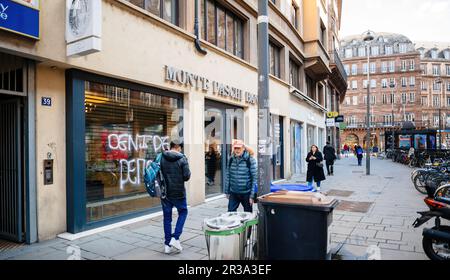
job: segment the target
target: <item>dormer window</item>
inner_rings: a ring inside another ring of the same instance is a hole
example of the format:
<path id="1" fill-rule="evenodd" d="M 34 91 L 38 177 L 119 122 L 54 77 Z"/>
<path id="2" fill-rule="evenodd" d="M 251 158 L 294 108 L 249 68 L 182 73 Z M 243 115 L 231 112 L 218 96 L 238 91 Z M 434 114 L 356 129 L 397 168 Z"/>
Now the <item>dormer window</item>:
<path id="1" fill-rule="evenodd" d="M 444 52 L 444 56 L 446 60 L 450 60 L 450 50 L 445 50 Z"/>
<path id="2" fill-rule="evenodd" d="M 438 51 L 436 49 L 432 49 L 434 50 L 431 50 L 431 55 L 432 59 L 437 59 L 438 57 Z"/>

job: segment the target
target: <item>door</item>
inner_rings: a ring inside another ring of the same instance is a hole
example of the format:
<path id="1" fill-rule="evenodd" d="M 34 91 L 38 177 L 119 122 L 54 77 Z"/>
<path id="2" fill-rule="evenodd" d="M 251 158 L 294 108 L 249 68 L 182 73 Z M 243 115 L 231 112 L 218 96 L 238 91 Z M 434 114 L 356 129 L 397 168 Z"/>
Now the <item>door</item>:
<path id="1" fill-rule="evenodd" d="M 302 141 L 301 140 L 302 130 L 302 126 L 300 123 L 296 122 L 291 122 L 291 130 L 292 138 L 291 136 L 292 141 L 291 158 L 291 169 L 293 174 L 300 174 L 301 172 L 302 161 L 301 150 Z"/>
<path id="2" fill-rule="evenodd" d="M 23 242 L 22 191 L 22 153 L 21 149 L 22 145 L 22 116 L 20 103 L 20 99 L 15 98 L 0 102 L 0 238 L 2 238 L 18 242 Z"/>
<path id="3" fill-rule="evenodd" d="M 206 197 L 212 196 L 223 193 L 224 181 L 228 165 L 228 161 L 231 156 L 232 152 L 231 144 L 233 139 L 244 139 L 244 114 L 242 109 L 230 105 L 207 100 L 205 104 L 205 191 Z"/>

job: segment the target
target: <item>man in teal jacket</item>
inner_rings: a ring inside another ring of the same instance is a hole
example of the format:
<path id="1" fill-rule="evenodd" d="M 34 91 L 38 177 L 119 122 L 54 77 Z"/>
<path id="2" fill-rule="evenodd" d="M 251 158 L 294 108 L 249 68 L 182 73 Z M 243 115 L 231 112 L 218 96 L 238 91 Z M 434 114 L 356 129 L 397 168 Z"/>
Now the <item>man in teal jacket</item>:
<path id="1" fill-rule="evenodd" d="M 257 171 L 255 158 L 252 156 L 253 152 L 248 148 L 246 148 L 242 140 L 233 140 L 233 154 L 229 160 L 225 186 L 225 193 L 229 199 L 228 208 L 229 213 L 237 210 L 241 203 L 245 212 L 252 212 L 254 189 Z"/>

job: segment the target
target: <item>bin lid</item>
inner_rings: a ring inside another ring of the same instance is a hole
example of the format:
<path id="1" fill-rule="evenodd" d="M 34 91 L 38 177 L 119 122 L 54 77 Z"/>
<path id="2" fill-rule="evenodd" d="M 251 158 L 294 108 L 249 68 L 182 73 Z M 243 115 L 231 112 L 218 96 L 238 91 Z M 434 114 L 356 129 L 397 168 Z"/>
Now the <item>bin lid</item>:
<path id="1" fill-rule="evenodd" d="M 260 197 L 257 199 L 263 203 L 268 203 L 289 204 L 310 206 L 325 207 L 329 207 L 337 203 L 337 200 L 326 196 L 320 193 L 301 192 L 293 191 L 277 191 L 279 192 L 271 193 Z"/>
<path id="2" fill-rule="evenodd" d="M 215 217 L 213 218 L 209 218 L 204 220 L 204 225 L 205 223 L 206 227 L 212 230 L 228 230 L 238 228 L 242 226 L 243 225 L 240 219 L 225 217 Z"/>
<path id="3" fill-rule="evenodd" d="M 245 222 L 251 220 L 256 219 L 256 214 L 248 212 L 228 212 L 220 215 L 218 216 L 221 217 L 226 218 L 237 219 L 241 222 Z"/>

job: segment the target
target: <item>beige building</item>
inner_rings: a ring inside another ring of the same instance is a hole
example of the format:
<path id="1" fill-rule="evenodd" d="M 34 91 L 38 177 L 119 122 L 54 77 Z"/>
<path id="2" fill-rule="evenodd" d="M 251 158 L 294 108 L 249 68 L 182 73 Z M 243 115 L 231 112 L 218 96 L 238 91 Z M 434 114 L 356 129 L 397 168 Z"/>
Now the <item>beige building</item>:
<path id="1" fill-rule="evenodd" d="M 198 0 L 198 39 L 195 30 L 196 1 L 150 1 L 101 0 L 98 6 L 88 6 L 84 0 L 77 6 L 66 5 L 65 1 L 42 1 L 35 7 L 23 6 L 39 12 L 39 38 L 31 38 L 16 30 L 0 30 L 0 104 L 9 121 L 0 123 L 2 131 L 8 132 L 8 138 L 0 142 L 2 151 L 15 150 L 2 159 L 1 171 L 10 170 L 5 162 L 15 164 L 17 172 L 3 173 L 12 180 L 1 184 L 15 192 L 1 201 L 14 200 L 13 207 L 3 204 L 0 208 L 12 207 L 16 211 L 1 221 L 0 237 L 29 243 L 52 238 L 63 232 L 75 233 L 158 211 L 159 201 L 149 197 L 143 185 L 143 169 L 172 139 L 181 139 L 192 170 L 192 178 L 187 184 L 188 204 L 193 205 L 203 203 L 207 198 L 221 195 L 232 138 L 242 138 L 250 147 L 257 148 L 257 0 L 234 1 Z M 334 95 L 342 86 L 342 73 L 334 69 L 337 57 L 332 55 L 337 31 L 328 32 L 330 16 L 335 22 L 340 22 L 341 1 L 323 0 L 269 1 L 270 37 L 270 103 L 273 134 L 272 180 L 282 180 L 305 170 L 305 158 L 311 144 L 324 145 L 326 134 L 325 120 L 327 87 L 331 87 Z M 83 25 L 94 19 L 92 30 Z M 92 32 L 88 38 L 80 37 L 84 32 Z"/>

